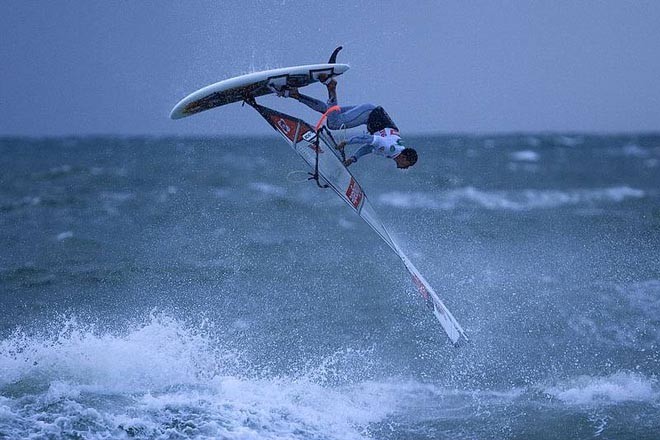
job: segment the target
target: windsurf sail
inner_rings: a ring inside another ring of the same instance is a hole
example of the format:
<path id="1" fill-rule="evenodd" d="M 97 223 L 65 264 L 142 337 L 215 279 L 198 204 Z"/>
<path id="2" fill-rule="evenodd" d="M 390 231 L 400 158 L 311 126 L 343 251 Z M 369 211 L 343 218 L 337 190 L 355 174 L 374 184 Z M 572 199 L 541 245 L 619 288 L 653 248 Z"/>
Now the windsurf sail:
<path id="1" fill-rule="evenodd" d="M 253 100 L 245 100 L 275 129 L 315 172 L 312 176 L 320 186 L 327 185 L 380 236 L 399 257 L 412 277 L 414 284 L 424 299 L 426 305 L 433 313 L 442 326 L 452 343 L 456 345 L 462 339 L 467 341 L 468 339 L 463 329 L 441 300 L 435 291 L 395 242 L 377 215 L 360 185 L 348 169 L 344 166 L 336 148 L 337 145 L 330 131 L 325 127 L 320 127 L 317 131 L 305 121 L 260 105 Z"/>

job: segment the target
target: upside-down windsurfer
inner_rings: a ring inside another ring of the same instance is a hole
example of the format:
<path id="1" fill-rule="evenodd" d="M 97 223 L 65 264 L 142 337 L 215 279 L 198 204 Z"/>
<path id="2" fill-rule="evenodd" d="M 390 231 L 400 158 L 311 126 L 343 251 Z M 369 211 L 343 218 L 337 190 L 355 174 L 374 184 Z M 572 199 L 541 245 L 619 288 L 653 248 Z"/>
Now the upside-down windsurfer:
<path id="1" fill-rule="evenodd" d="M 418 158 L 416 150 L 406 147 L 401 140 L 398 128 L 387 113 L 382 107 L 367 103 L 362 105 L 341 107 L 338 111 L 328 112 L 327 117 L 327 125 L 329 129 L 336 130 L 355 127 L 365 124 L 370 135 L 359 135 L 339 143 L 337 149 L 343 149 L 348 145 L 360 147 L 344 161 L 344 166 L 349 166 L 357 161 L 361 157 L 371 153 L 395 160 L 398 168 L 405 169 L 415 164 Z M 337 81 L 331 76 L 324 75 L 318 77 L 326 85 L 328 92 L 328 99 L 326 103 L 301 93 L 295 88 L 287 88 L 273 89 L 278 96 L 293 98 L 322 114 L 326 114 L 330 109 L 338 104 L 336 89 Z M 339 47 L 333 54 L 330 62 L 334 63 Z"/>

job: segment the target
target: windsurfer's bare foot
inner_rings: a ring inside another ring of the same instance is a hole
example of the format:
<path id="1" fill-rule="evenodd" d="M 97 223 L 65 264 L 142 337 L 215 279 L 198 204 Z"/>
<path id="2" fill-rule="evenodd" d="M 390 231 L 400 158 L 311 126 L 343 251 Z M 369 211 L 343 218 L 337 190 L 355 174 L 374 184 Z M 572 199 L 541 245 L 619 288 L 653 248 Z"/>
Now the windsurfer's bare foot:
<path id="1" fill-rule="evenodd" d="M 336 104 L 337 102 L 337 96 L 336 89 L 337 83 L 338 82 L 333 79 L 327 84 L 326 85 L 328 93 L 328 98 L 329 102 Z"/>
<path id="2" fill-rule="evenodd" d="M 324 84 L 329 88 L 332 87 L 332 88 L 336 88 L 337 83 L 333 76 L 323 73 L 322 73 L 318 75 L 318 80 Z"/>
<path id="3" fill-rule="evenodd" d="M 336 102 L 336 92 L 337 82 L 333 76 L 323 73 L 318 75 L 319 81 L 326 85 L 328 92 L 329 102 Z"/>
<path id="4" fill-rule="evenodd" d="M 337 85 L 337 81 L 332 78 L 329 81 L 325 82 L 327 88 L 329 93 L 335 93 Z"/>

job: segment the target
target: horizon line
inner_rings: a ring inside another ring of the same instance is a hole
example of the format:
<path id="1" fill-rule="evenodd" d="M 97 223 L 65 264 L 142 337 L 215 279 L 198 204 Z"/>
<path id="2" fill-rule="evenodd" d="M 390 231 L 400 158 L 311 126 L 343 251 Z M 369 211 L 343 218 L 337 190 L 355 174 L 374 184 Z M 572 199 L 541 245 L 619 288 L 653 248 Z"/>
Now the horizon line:
<path id="1" fill-rule="evenodd" d="M 588 137 L 611 136 L 660 136 L 660 129 L 655 130 L 621 131 L 572 131 L 544 130 L 534 131 L 516 130 L 496 132 L 470 132 L 466 131 L 446 132 L 428 132 L 406 133 L 406 137 L 434 136 L 439 137 L 496 137 L 519 136 L 583 136 Z M 69 138 L 155 138 L 253 138 L 280 138 L 276 131 L 270 133 L 240 134 L 235 133 L 221 134 L 175 134 L 133 133 L 129 134 L 113 133 L 56 134 L 0 134 L 0 140 L 13 139 L 46 139 Z"/>

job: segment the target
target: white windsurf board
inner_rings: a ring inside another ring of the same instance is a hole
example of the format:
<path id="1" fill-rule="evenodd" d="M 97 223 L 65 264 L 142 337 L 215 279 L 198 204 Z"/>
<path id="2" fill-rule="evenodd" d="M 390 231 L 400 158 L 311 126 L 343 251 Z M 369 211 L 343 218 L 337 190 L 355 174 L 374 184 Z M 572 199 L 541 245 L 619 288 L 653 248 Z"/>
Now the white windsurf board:
<path id="1" fill-rule="evenodd" d="M 175 105 L 170 114 L 170 119 L 180 119 L 207 110 L 228 104 L 241 101 L 249 97 L 257 97 L 273 93 L 269 85 L 273 85 L 279 88 L 284 86 L 297 88 L 304 87 L 319 81 L 319 75 L 323 74 L 331 76 L 339 76 L 349 69 L 349 64 L 313 64 L 275 69 L 271 70 L 256 72 L 224 80 L 205 87 L 190 94 Z"/>

